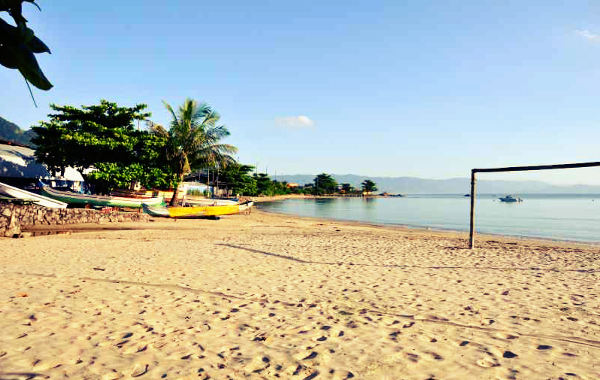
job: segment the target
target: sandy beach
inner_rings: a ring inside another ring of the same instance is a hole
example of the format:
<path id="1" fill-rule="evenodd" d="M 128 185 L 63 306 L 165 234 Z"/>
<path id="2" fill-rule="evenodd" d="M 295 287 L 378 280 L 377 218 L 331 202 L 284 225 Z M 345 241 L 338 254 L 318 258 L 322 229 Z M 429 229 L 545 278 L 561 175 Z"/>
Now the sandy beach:
<path id="1" fill-rule="evenodd" d="M 600 379 L 600 246 L 478 236 L 478 249 L 466 250 L 467 234 L 438 232 L 289 217 L 254 211 L 249 215 L 230 216 L 219 220 L 170 220 L 112 225 L 81 225 L 71 234 L 0 240 L 0 379 L 198 379 Z"/>

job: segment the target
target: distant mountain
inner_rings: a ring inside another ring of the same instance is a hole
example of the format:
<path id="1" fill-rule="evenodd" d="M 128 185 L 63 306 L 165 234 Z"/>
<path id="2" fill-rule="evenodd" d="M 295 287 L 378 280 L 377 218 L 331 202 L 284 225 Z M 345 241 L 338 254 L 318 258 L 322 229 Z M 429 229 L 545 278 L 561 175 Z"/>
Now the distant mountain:
<path id="1" fill-rule="evenodd" d="M 31 130 L 25 131 L 15 124 L 7 120 L 0 117 L 0 139 L 1 139 L 33 147 L 34 145 L 30 140 L 35 137 L 35 133 Z"/>
<path id="2" fill-rule="evenodd" d="M 349 183 L 358 189 L 363 180 L 369 179 L 375 182 L 380 192 L 407 194 L 466 194 L 470 192 L 470 178 L 459 178 L 439 180 L 410 177 L 372 177 L 349 174 L 341 175 L 331 174 L 338 183 Z M 584 185 L 560 186 L 538 181 L 513 181 L 491 180 L 478 180 L 478 192 L 489 194 L 531 194 L 535 193 L 544 194 L 600 194 L 600 186 Z M 302 185 L 313 182 L 316 175 L 277 175 L 277 180 L 298 183 Z"/>

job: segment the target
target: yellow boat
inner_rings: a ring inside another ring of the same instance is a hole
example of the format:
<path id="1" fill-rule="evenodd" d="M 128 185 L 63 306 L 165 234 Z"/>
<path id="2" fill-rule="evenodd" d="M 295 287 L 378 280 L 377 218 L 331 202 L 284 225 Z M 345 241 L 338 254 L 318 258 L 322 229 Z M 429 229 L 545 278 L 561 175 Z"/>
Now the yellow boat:
<path id="1" fill-rule="evenodd" d="M 236 214 L 250 210 L 254 203 L 250 201 L 239 204 L 225 205 L 203 206 L 179 207 L 154 206 L 143 203 L 142 205 L 144 212 L 152 216 L 159 217 L 182 218 L 207 218 Z"/>

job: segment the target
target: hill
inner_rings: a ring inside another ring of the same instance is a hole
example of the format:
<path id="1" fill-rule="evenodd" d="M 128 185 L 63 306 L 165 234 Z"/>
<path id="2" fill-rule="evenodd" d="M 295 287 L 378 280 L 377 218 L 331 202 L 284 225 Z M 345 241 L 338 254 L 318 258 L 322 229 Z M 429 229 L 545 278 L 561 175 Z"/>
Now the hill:
<path id="1" fill-rule="evenodd" d="M 35 135 L 35 133 L 29 130 L 27 131 L 22 130 L 19 126 L 1 117 L 0 118 L 0 139 L 6 140 L 8 141 L 33 147 L 31 140 Z"/>
<path id="2" fill-rule="evenodd" d="M 349 174 L 342 175 L 332 174 L 333 178 L 339 183 L 348 183 L 358 188 L 364 179 L 369 179 L 375 182 L 380 192 L 407 194 L 465 194 L 470 192 L 470 178 L 464 178 L 444 179 L 440 180 L 411 177 L 374 177 Z M 582 185 L 560 186 L 538 181 L 514 181 L 492 180 L 478 180 L 478 192 L 488 194 L 504 194 L 508 193 L 527 194 L 600 194 L 600 186 Z M 280 181 L 295 182 L 301 184 L 312 183 L 316 175 L 278 175 L 276 179 Z"/>

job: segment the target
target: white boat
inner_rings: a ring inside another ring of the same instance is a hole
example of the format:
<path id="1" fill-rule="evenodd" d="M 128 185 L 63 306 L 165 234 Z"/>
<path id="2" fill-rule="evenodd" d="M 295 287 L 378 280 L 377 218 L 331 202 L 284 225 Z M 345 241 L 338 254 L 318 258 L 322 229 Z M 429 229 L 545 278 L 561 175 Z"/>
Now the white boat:
<path id="1" fill-rule="evenodd" d="M 0 194 L 2 194 L 14 198 L 27 201 L 31 201 L 36 204 L 41 206 L 53 208 L 66 208 L 68 204 L 64 202 L 47 197 L 24 190 L 5 184 L 0 182 Z"/>
<path id="2" fill-rule="evenodd" d="M 141 198 L 125 197 L 111 196 L 91 195 L 83 194 L 67 191 L 62 191 L 54 189 L 40 182 L 41 190 L 44 194 L 57 200 L 63 201 L 75 205 L 85 205 L 105 207 L 117 207 L 138 208 L 142 208 L 142 201 L 150 205 L 157 205 L 163 202 L 163 197 L 161 196 L 149 198 Z"/>
<path id="3" fill-rule="evenodd" d="M 504 197 L 500 197 L 499 200 L 502 202 L 513 203 L 517 202 L 521 202 L 523 201 L 521 198 L 512 196 L 513 195 L 508 195 Z"/>

